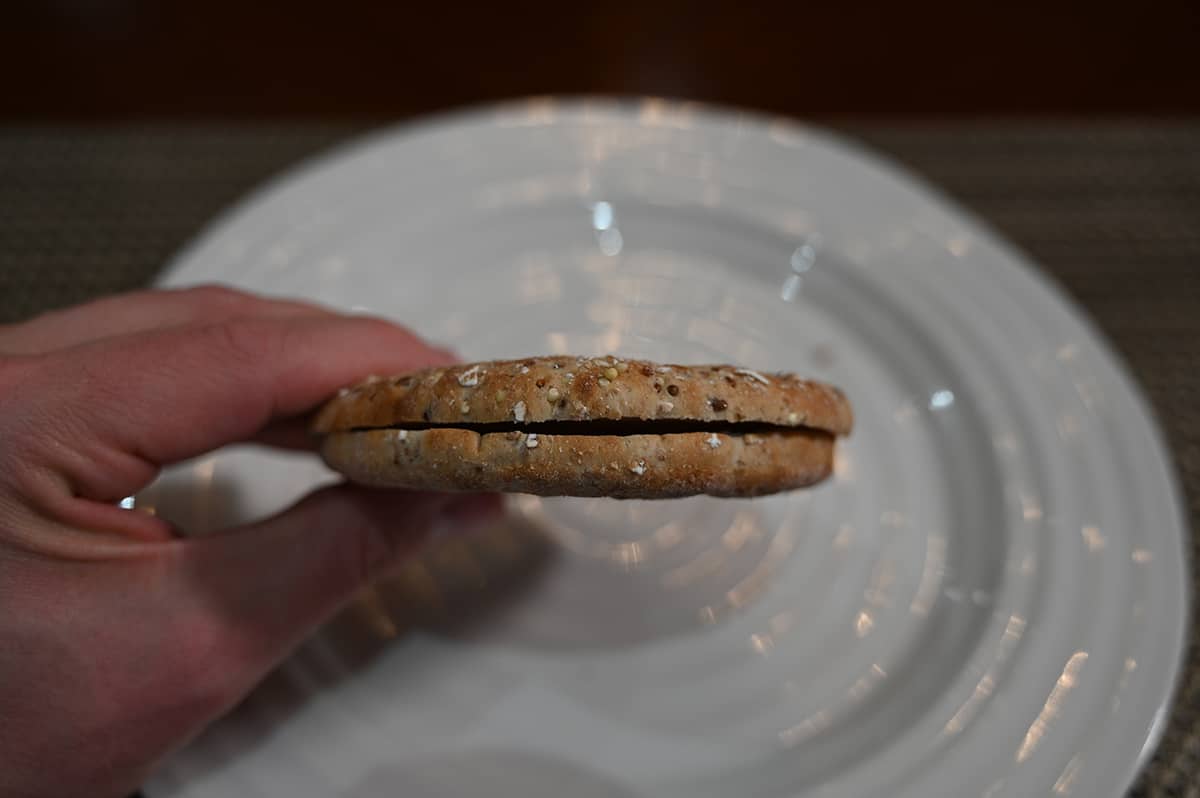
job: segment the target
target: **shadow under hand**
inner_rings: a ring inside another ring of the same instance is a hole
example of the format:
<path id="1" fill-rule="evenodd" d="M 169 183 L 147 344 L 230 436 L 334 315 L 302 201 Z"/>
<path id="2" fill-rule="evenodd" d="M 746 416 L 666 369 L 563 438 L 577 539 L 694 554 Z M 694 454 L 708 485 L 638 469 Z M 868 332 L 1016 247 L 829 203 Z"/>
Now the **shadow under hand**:
<path id="1" fill-rule="evenodd" d="M 371 679 L 386 681 L 388 692 L 416 702 L 436 702 L 439 728 L 426 731 L 452 736 L 481 713 L 507 688 L 504 683 L 480 674 L 455 682 L 455 700 L 442 700 L 428 682 L 437 675 L 439 658 L 403 646 L 417 637 L 412 633 L 441 626 L 463 630 L 486 625 L 491 617 L 529 589 L 555 556 L 549 540 L 518 516 L 507 515 L 494 524 L 460 537 L 451 533 L 429 543 L 425 549 L 393 575 L 363 589 L 358 596 L 303 643 L 232 710 L 190 743 L 191 755 L 182 762 L 202 763 L 206 774 L 232 765 L 278 733 L 292 717 L 321 695 L 358 682 L 369 691 L 378 687 Z M 167 791 L 186 784 L 186 771 L 175 766 L 154 785 Z M 166 503 L 172 496 L 159 492 L 155 498 L 178 512 L 181 505 Z M 376 709 L 384 704 L 372 699 Z"/>
<path id="2" fill-rule="evenodd" d="M 669 502 L 572 501 L 515 497 L 504 519 L 468 535 L 440 537 L 389 577 L 369 587 L 303 645 L 226 718 L 196 741 L 206 771 L 232 764 L 269 739 L 317 697 L 339 689 L 337 716 L 373 729 L 389 725 L 401 705 L 409 718 L 422 718 L 422 736 L 452 744 L 512 688 L 510 673 L 472 665 L 480 660 L 465 648 L 461 660 L 430 642 L 468 643 L 539 652 L 592 652 L 636 647 L 668 637 L 696 632 L 752 604 L 793 550 L 792 531 L 755 504 L 698 499 Z M 421 794 L 397 788 L 385 793 L 388 775 L 365 783 L 362 794 Z M 479 760 L 482 769 L 526 755 L 507 752 Z M 417 765 L 421 780 L 446 766 L 441 761 Z M 618 791 L 587 792 L 588 779 L 580 777 L 582 795 L 623 795 Z M 551 775 L 566 764 L 541 769 Z M 535 785 L 526 794 L 546 792 Z"/>
<path id="3" fill-rule="evenodd" d="M 794 533 L 768 521 L 757 505 L 700 498 L 660 502 L 619 501 L 610 499 L 552 500 L 518 496 L 503 531 L 495 531 L 486 542 L 458 541 L 429 550 L 397 579 L 377 586 L 371 597 L 381 625 L 389 620 L 401 628 L 418 628 L 436 637 L 546 651 L 595 651 L 628 648 L 699 631 L 754 603 L 793 549 Z"/>
<path id="4" fill-rule="evenodd" d="M 365 623 L 377 639 L 419 630 L 439 636 L 461 638 L 485 637 L 495 628 L 503 628 L 509 615 L 536 600 L 544 581 L 561 563 L 561 549 L 544 529 L 523 516 L 510 512 L 499 522 L 478 533 L 461 537 L 447 536 L 431 543 L 419 556 L 406 563 L 397 574 L 374 583 L 329 631 L 347 651 L 365 652 L 362 626 L 354 630 L 349 620 L 353 617 Z"/>

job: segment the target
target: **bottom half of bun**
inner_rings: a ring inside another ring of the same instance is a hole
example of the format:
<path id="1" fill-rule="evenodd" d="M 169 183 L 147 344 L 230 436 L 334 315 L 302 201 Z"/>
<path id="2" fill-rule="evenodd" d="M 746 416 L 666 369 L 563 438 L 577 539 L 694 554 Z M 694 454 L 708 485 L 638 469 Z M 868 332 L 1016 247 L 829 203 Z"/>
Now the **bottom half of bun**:
<path id="1" fill-rule="evenodd" d="M 415 430 L 384 428 L 331 433 L 321 441 L 321 455 L 329 466 L 354 482 L 373 486 L 448 491 L 515 492 L 541 495 L 657 499 L 703 494 L 722 497 L 752 497 L 813 485 L 832 472 L 835 438 L 827 432 L 805 428 L 779 428 L 756 433 L 694 432 L 616 435 L 541 434 L 515 431 L 486 432 L 450 427 Z"/>

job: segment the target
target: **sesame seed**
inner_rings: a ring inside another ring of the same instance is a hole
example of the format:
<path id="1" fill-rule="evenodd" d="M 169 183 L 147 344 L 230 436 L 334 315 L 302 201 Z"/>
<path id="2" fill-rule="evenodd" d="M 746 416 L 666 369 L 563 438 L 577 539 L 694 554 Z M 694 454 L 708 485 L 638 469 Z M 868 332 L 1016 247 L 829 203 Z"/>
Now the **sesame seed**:
<path id="1" fill-rule="evenodd" d="M 526 415 L 526 406 L 523 401 L 519 401 L 513 406 L 512 411 L 514 418 L 517 422 L 524 422 Z"/>
<path id="2" fill-rule="evenodd" d="M 408 430 L 402 429 L 397 431 L 397 439 L 403 441 L 407 439 L 408 435 Z"/>
<path id="3" fill-rule="evenodd" d="M 607 387 L 611 384 L 611 381 L 604 377 L 602 377 L 597 380 L 597 384 L 602 388 Z"/>
<path id="4" fill-rule="evenodd" d="M 799 415 L 795 412 L 790 412 L 787 416 L 787 420 L 788 424 L 792 425 L 796 425 L 799 421 Z"/>
<path id="5" fill-rule="evenodd" d="M 749 377 L 765 385 L 770 385 L 770 381 L 765 377 L 757 372 L 747 369 L 737 369 L 735 373 Z"/>
<path id="6" fill-rule="evenodd" d="M 480 376 L 480 370 L 479 366 L 474 366 L 461 373 L 458 377 L 458 381 L 461 386 L 468 387 L 472 387 L 478 384 Z"/>
<path id="7" fill-rule="evenodd" d="M 619 372 L 623 373 L 629 370 L 629 364 L 623 361 L 616 364 L 616 368 Z"/>
<path id="8" fill-rule="evenodd" d="M 531 433 L 526 436 L 525 444 L 526 448 L 530 449 L 535 448 L 539 445 L 538 437 L 536 433 Z"/>
<path id="9" fill-rule="evenodd" d="M 670 413 L 674 409 L 674 405 L 672 402 L 665 400 L 660 400 L 657 405 L 658 413 Z"/>
<path id="10" fill-rule="evenodd" d="M 706 441 L 711 449 L 716 449 L 722 445 L 721 439 L 719 437 L 716 433 L 712 433 Z"/>
<path id="11" fill-rule="evenodd" d="M 468 402 L 464 400 L 460 404 L 460 409 L 462 414 L 468 414 L 470 411 L 470 406 Z"/>
<path id="12" fill-rule="evenodd" d="M 645 460 L 638 460 L 630 466 L 630 471 L 639 476 L 643 475 L 646 470 Z"/>
<path id="13" fill-rule="evenodd" d="M 522 366 L 520 369 L 520 374 L 524 375 L 529 373 L 530 370 L 528 366 Z"/>

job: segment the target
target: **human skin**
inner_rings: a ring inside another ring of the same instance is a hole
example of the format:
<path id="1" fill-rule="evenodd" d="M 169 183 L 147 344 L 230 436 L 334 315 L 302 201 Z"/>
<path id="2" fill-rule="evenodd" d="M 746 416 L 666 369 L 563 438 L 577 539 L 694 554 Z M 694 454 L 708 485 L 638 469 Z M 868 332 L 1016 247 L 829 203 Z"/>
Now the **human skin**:
<path id="1" fill-rule="evenodd" d="M 149 484 L 163 467 L 238 441 L 300 449 L 308 445 L 303 417 L 341 386 L 365 377 L 452 361 L 452 357 L 401 328 L 377 319 L 340 315 L 310 304 L 269 300 L 218 287 L 119 295 L 0 328 L 0 794 L 7 796 L 123 796 L 135 789 L 155 763 L 228 710 L 314 628 L 344 605 L 364 583 L 414 551 L 432 530 L 496 512 L 496 497 L 367 490 L 342 484 L 319 490 L 274 517 L 198 538 L 181 537 L 166 518 L 118 507 L 118 502 Z"/>

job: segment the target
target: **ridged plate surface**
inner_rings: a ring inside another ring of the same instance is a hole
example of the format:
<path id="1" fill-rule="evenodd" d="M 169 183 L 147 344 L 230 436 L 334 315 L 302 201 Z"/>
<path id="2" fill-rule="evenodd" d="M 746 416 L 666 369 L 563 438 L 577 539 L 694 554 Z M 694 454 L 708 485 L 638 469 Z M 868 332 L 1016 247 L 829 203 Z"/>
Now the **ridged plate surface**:
<path id="1" fill-rule="evenodd" d="M 833 137 L 786 122 L 658 102 L 562 104 L 542 99 L 385 131 L 298 169 L 236 207 L 179 257 L 164 282 L 173 285 L 215 281 L 387 315 L 475 359 L 548 353 L 617 354 L 683 362 L 732 362 L 763 370 L 793 370 L 843 386 L 855 405 L 858 427 L 840 450 L 834 479 L 814 490 L 755 500 L 687 499 L 660 503 L 514 497 L 508 521 L 471 539 L 445 539 L 395 582 L 370 593 L 299 650 L 243 707 L 163 765 L 147 788 L 150 798 L 389 796 L 951 796 L 1120 795 L 1155 742 L 1178 666 L 1186 619 L 1184 530 L 1174 478 L 1144 402 L 1093 329 L 1021 256 L 916 180 Z M 197 531 L 274 511 L 330 476 L 311 459 L 233 449 L 175 469 L 142 497 Z"/>

